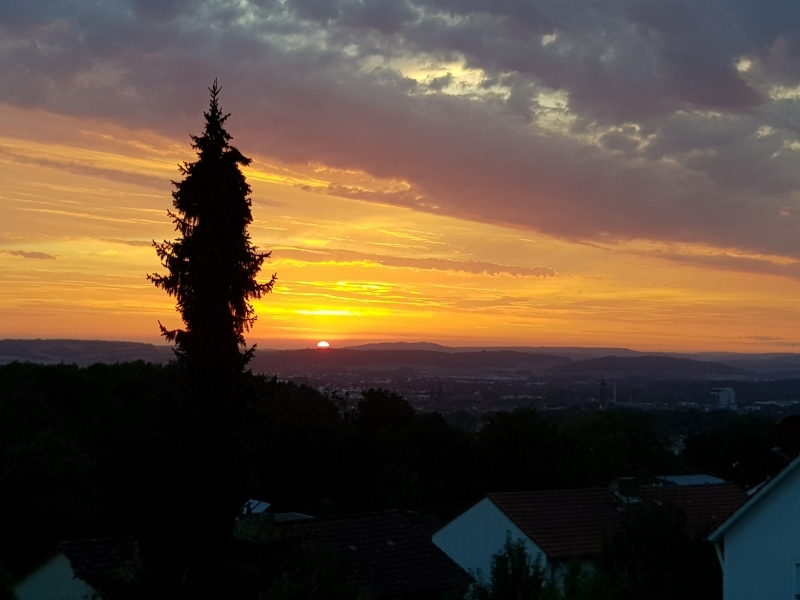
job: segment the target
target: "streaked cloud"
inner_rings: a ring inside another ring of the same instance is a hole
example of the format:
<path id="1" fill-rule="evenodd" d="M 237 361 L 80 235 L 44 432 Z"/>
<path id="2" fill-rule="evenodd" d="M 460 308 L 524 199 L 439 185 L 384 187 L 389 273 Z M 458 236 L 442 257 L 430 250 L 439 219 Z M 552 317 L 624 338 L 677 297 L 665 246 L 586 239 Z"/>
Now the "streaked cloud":
<path id="1" fill-rule="evenodd" d="M 101 241 L 118 244 L 122 244 L 130 246 L 139 247 L 153 247 L 153 241 L 141 240 L 130 240 L 107 238 L 100 238 Z"/>
<path id="2" fill-rule="evenodd" d="M 170 302 L 143 279 L 159 265 L 147 242 L 175 235 L 165 214 L 179 163 L 193 158 L 188 135 L 199 131 L 209 83 L 219 76 L 234 143 L 255 161 L 245 173 L 253 188 L 253 240 L 271 250 L 280 281 L 274 294 L 256 306 L 262 318 L 252 335 L 266 339 L 427 339 L 450 342 L 628 345 L 674 349 L 727 347 L 756 343 L 779 348 L 799 324 L 800 194 L 800 25 L 793 2 L 777 0 L 768 9 L 753 0 L 677 0 L 612 2 L 469 0 L 112 0 L 92 5 L 75 0 L 0 3 L 0 178 L 0 239 L 5 249 L 59 258 L 29 262 L 6 251 L 0 265 L 0 326 L 6 334 L 157 338 L 156 319 L 177 319 Z"/>
<path id="3" fill-rule="evenodd" d="M 687 254 L 664 253 L 663 257 L 672 261 L 688 263 L 705 267 L 716 270 L 722 269 L 742 273 L 751 273 L 771 274 L 800 280 L 800 261 L 784 261 L 776 262 L 768 259 L 733 255 L 722 253 L 685 255 Z"/>
<path id="4" fill-rule="evenodd" d="M 19 257 L 24 259 L 45 260 L 56 260 L 56 256 L 43 252 L 30 251 L 16 250 L 3 250 L 1 251 L 15 257 Z"/>
<path id="5" fill-rule="evenodd" d="M 511 265 L 504 265 L 481 261 L 469 261 L 439 258 L 416 258 L 412 257 L 370 254 L 344 250 L 340 249 L 328 251 L 313 251 L 297 248 L 278 248 L 276 256 L 281 256 L 281 260 L 295 258 L 306 261 L 336 263 L 367 263 L 399 268 L 418 269 L 426 269 L 490 275 L 502 275 L 538 277 L 553 277 L 557 274 L 554 269 L 543 266 L 528 267 Z"/>
<path id="6" fill-rule="evenodd" d="M 158 10 L 145 1 L 111 0 L 89 10 L 84 3 L 40 0 L 0 12 L 0 73 L 6 82 L 0 95 L 3 102 L 159 131 L 178 140 L 194 129 L 205 100 L 203 90 L 213 76 L 220 76 L 237 141 L 251 154 L 299 164 L 310 163 L 407 183 L 406 190 L 380 191 L 330 184 L 324 191 L 469 219 L 526 228 L 572 240 L 646 239 L 728 245 L 733 237 L 742 248 L 797 257 L 800 144 L 797 127 L 800 45 L 793 4 L 787 0 L 773 3 L 768 14 L 753 0 L 740 0 L 722 5 L 711 0 L 590 4 L 547 0 L 527 3 L 433 0 L 355 0 L 264 2 L 167 2 Z M 95 168 L 75 162 L 69 169 Z"/>

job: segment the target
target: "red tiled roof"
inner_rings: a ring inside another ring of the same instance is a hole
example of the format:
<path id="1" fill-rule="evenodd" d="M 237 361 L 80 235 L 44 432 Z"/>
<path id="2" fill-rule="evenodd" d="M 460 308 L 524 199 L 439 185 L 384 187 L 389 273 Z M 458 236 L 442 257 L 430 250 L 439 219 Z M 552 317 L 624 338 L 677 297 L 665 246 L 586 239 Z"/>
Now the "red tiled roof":
<path id="1" fill-rule="evenodd" d="M 431 542 L 431 531 L 396 511 L 391 511 L 295 522 L 275 525 L 277 533 L 284 537 L 297 537 L 322 543 L 329 547 L 338 555 L 352 564 L 354 569 L 353 577 L 370 588 L 378 596 L 405 594 L 422 591 L 444 589 L 472 581 L 469 575 Z"/>
<path id="2" fill-rule="evenodd" d="M 690 531 L 707 533 L 737 509 L 749 496 L 733 483 L 711 485 L 642 487 L 639 492 L 640 503 L 626 503 L 620 497 L 606 489 L 561 490 L 488 494 L 488 498 L 534 542 L 541 548 L 551 561 L 595 555 L 601 551 L 604 539 L 611 534 L 620 522 L 621 515 L 648 506 L 666 506 L 683 514 Z"/>

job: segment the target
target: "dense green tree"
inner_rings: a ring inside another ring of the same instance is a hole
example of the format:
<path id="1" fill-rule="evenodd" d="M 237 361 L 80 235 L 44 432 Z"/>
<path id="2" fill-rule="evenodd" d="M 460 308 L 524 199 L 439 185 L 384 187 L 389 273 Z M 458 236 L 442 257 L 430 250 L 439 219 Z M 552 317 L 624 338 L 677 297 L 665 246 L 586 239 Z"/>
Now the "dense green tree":
<path id="1" fill-rule="evenodd" d="M 561 472 L 564 478 L 557 487 L 603 487 L 618 477 L 630 476 L 644 479 L 661 474 L 678 472 L 678 459 L 669 449 L 669 439 L 656 431 L 653 415 L 642 412 L 626 411 L 604 411 L 585 416 L 574 417 L 562 423 L 559 428 L 559 436 L 566 450 Z"/>
<path id="2" fill-rule="evenodd" d="M 722 576 L 713 546 L 705 539 L 709 531 L 693 530 L 687 526 L 685 515 L 681 512 L 665 507 L 651 506 L 632 511 L 622 521 L 621 525 L 608 542 L 598 558 L 594 580 L 616 600 L 671 600 L 677 598 L 688 600 L 706 600 L 722 598 Z"/>
<path id="3" fill-rule="evenodd" d="M 722 422 L 706 430 L 687 437 L 685 441 L 684 458 L 688 467 L 708 472 L 746 487 L 756 485 L 775 473 L 782 467 L 782 460 L 772 450 L 778 443 L 776 432 L 776 424 L 772 421 L 758 417 L 730 415 Z"/>
<path id="4" fill-rule="evenodd" d="M 542 565 L 542 556 L 532 557 L 528 552 L 523 540 L 513 540 L 508 533 L 503 549 L 492 557 L 490 578 L 486 582 L 484 573 L 476 573 L 477 583 L 471 587 L 466 595 L 464 600 L 560 600 L 561 596 L 557 587 L 551 582 L 546 569 Z"/>
<path id="5" fill-rule="evenodd" d="M 0 562 L 0 600 L 16 600 L 16 596 L 13 589 L 11 578 L 3 566 L 2 562 Z"/>
<path id="6" fill-rule="evenodd" d="M 241 373 L 252 355 L 253 349 L 241 350 L 245 347 L 244 332 L 249 330 L 256 318 L 250 301 L 271 291 L 275 282 L 275 275 L 265 283 L 258 283 L 257 275 L 270 253 L 259 252 L 251 242 L 247 227 L 252 222 L 250 189 L 240 168 L 252 162 L 229 143 L 232 137 L 223 127 L 229 115 L 221 112 L 219 104 L 220 89 L 215 79 L 211 92 L 210 109 L 204 113 L 206 122 L 204 134 L 192 137 L 192 147 L 197 150 L 198 160 L 179 167 L 185 179 L 174 183 L 174 212 L 168 212 L 181 236 L 176 240 L 153 244 L 167 271 L 165 275 L 154 274 L 147 276 L 153 283 L 175 298 L 185 324 L 185 329 L 169 330 L 161 324 L 162 334 L 170 341 L 175 341 L 179 358 L 189 366 L 193 377 L 202 379 L 205 384 L 221 379 L 224 383 Z"/>
<path id="7" fill-rule="evenodd" d="M 95 467 L 90 458 L 83 454 L 73 441 L 48 431 L 39 433 L 27 443 L 8 447 L 4 463 L 0 469 L 0 546 L 9 568 L 17 572 L 34 564 L 41 556 L 41 548 L 55 547 L 60 540 L 81 537 L 96 530 L 96 513 L 100 501 L 93 484 Z M 5 546 L 12 541 L 13 547 Z"/>
<path id="8" fill-rule="evenodd" d="M 483 492 L 498 492 L 528 490 L 551 489 L 558 487 L 563 477 L 563 466 L 569 456 L 559 437 L 557 426 L 532 409 L 522 409 L 512 412 L 500 412 L 490 418 L 476 437 L 481 460 L 481 477 L 486 488 Z"/>

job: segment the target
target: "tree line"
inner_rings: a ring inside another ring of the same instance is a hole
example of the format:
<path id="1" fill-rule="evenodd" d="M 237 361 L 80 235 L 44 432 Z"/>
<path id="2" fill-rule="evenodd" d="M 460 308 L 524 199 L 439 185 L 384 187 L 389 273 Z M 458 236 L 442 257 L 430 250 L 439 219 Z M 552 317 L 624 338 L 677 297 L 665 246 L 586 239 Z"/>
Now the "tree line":
<path id="1" fill-rule="evenodd" d="M 490 415 L 477 433 L 450 426 L 439 413 L 417 413 L 402 398 L 387 390 L 368 390 L 357 407 L 348 407 L 307 387 L 251 374 L 241 382 L 237 416 L 215 421 L 213 426 L 199 416 L 180 364 L 156 365 L 139 362 L 83 368 L 67 365 L 9 364 L 0 369 L 0 558 L 12 575 L 18 575 L 65 539 L 123 535 L 154 536 L 169 563 L 164 569 L 183 573 L 190 564 L 215 559 L 227 543 L 230 525 L 247 497 L 270 501 L 276 509 L 319 516 L 394 508 L 427 512 L 447 521 L 489 492 L 606 486 L 615 478 L 625 476 L 647 477 L 695 469 L 724 475 L 746 485 L 758 482 L 780 466 L 774 454 L 776 424 L 764 419 L 726 415 L 709 421 L 710 428 L 690 435 L 681 454 L 674 453 L 674 439 L 652 412 L 610 411 L 575 415 L 556 422 L 531 409 Z M 198 522 L 207 541 L 195 552 Z"/>

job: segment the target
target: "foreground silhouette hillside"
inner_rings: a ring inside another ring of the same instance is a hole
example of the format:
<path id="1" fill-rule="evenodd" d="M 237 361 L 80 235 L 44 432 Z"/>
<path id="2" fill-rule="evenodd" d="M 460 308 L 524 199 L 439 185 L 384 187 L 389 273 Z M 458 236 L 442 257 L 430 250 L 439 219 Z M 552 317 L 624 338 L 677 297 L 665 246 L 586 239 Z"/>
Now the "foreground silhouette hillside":
<path id="1" fill-rule="evenodd" d="M 559 421 L 547 420 L 531 409 L 491 415 L 477 433 L 452 428 L 439 414 L 416 414 L 404 400 L 388 391 L 370 390 L 356 407 L 306 387 L 260 377 L 247 378 L 240 418 L 228 422 L 226 435 L 241 451 L 234 455 L 199 457 L 186 429 L 193 407 L 179 366 L 135 363 L 86 367 L 11 363 L 0 368 L 0 518 L 0 558 L 12 575 L 19 575 L 65 539 L 128 535 L 139 536 L 150 578 L 171 572 L 175 555 L 162 553 L 160 544 L 147 546 L 185 512 L 183 501 L 197 491 L 190 464 L 214 459 L 242 474 L 243 484 L 236 499 L 263 498 L 279 509 L 317 516 L 388 509 L 413 510 L 449 519 L 488 492 L 608 486 L 610 480 L 623 476 L 645 477 L 701 468 L 746 485 L 756 484 L 776 468 L 774 422 L 725 414 L 672 415 L 673 422 L 658 422 L 649 414 L 625 412 L 561 415 Z M 242 589 L 267 585 L 278 575 L 275 564 L 259 574 L 259 583 L 243 577 Z M 670 448 L 675 432 L 689 432 L 683 453 L 676 455 Z M 165 585 L 181 585 L 167 577 Z"/>

